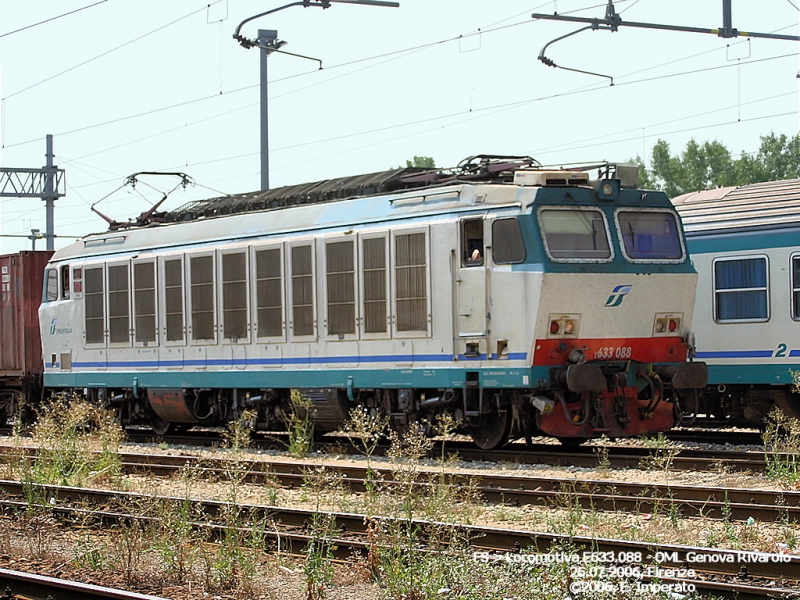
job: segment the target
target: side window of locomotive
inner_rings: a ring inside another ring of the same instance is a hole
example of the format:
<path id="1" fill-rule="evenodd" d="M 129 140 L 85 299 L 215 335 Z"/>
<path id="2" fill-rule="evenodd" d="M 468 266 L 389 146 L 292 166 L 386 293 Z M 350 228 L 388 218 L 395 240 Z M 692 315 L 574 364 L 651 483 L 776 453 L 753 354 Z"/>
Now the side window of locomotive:
<path id="1" fill-rule="evenodd" d="M 327 242 L 325 247 L 326 269 L 327 319 L 328 335 L 355 334 L 355 277 L 354 244 L 353 240 Z"/>
<path id="2" fill-rule="evenodd" d="M 461 232 L 462 256 L 462 266 L 476 266 L 483 265 L 484 259 L 483 219 L 470 219 L 462 221 Z"/>
<path id="3" fill-rule="evenodd" d="M 526 258 L 526 251 L 521 232 L 519 222 L 516 218 L 506 218 L 496 220 L 492 226 L 492 241 L 493 259 L 496 264 L 511 264 L 524 262 Z"/>
<path id="4" fill-rule="evenodd" d="M 61 299 L 70 299 L 70 270 L 69 265 L 65 265 L 61 267 Z"/>
<path id="5" fill-rule="evenodd" d="M 792 297 L 792 317 L 796 320 L 800 320 L 800 255 L 794 255 L 791 259 L 791 275 Z"/>
<path id="6" fill-rule="evenodd" d="M 222 304 L 223 326 L 223 337 L 236 343 L 241 340 L 245 342 L 248 338 L 247 305 L 247 264 L 245 252 L 222 254 L 222 274 L 223 300 Z"/>
<path id="7" fill-rule="evenodd" d="M 156 278 L 154 262 L 143 262 L 133 264 L 134 312 L 134 319 L 135 339 L 136 343 L 146 344 L 156 342 L 156 305 L 155 290 Z"/>
<path id="8" fill-rule="evenodd" d="M 612 259 L 612 255 L 605 218 L 601 211 L 593 209 L 564 209 L 546 208 L 539 211 L 539 217 L 546 251 L 554 261 L 608 261 Z"/>
<path id="9" fill-rule="evenodd" d="M 192 339 L 196 341 L 215 340 L 214 284 L 213 256 L 212 255 L 190 257 L 191 313 Z"/>
<path id="10" fill-rule="evenodd" d="M 293 334 L 297 336 L 314 334 L 313 268 L 312 249 L 310 245 L 291 247 L 292 290 Z"/>
<path id="11" fill-rule="evenodd" d="M 100 344 L 104 343 L 104 290 L 103 271 L 102 267 L 93 267 L 84 269 L 84 278 L 85 290 L 84 295 L 85 317 L 85 338 L 87 344 Z"/>
<path id="12" fill-rule="evenodd" d="M 166 340 L 170 342 L 182 342 L 184 338 L 184 317 L 183 262 L 181 258 L 164 260 L 164 287 Z"/>
<path id="13" fill-rule="evenodd" d="M 58 273 L 57 269 L 47 269 L 45 281 L 44 296 L 44 301 L 51 302 L 58 299 Z"/>
<path id="14" fill-rule="evenodd" d="M 713 263 L 714 279 L 715 316 L 718 322 L 765 321 L 769 320 L 768 276 L 767 257 L 747 257 L 734 259 L 718 259 Z"/>
<path id="15" fill-rule="evenodd" d="M 427 275 L 426 242 L 424 233 L 398 234 L 395 239 L 395 280 L 397 315 L 396 327 L 398 332 L 413 331 L 427 332 Z"/>
<path id="16" fill-rule="evenodd" d="M 363 238 L 363 287 L 364 333 L 385 333 L 387 329 L 387 246 L 385 237 Z"/>
<path id="17" fill-rule="evenodd" d="M 680 234 L 675 216 L 671 212 L 653 211 L 626 211 L 620 210 L 617 214 L 617 219 L 625 256 L 628 260 L 645 262 L 652 261 L 680 261 L 684 259 L 684 253 L 681 243 Z"/>
<path id="18" fill-rule="evenodd" d="M 109 328 L 109 342 L 114 343 L 130 343 L 130 313 L 129 290 L 129 270 L 127 264 L 108 266 L 108 306 Z"/>
<path id="19" fill-rule="evenodd" d="M 255 254 L 256 268 L 256 300 L 257 334 L 258 338 L 267 337 L 277 337 L 283 335 L 282 300 L 282 285 L 281 252 L 279 248 L 257 250 Z"/>

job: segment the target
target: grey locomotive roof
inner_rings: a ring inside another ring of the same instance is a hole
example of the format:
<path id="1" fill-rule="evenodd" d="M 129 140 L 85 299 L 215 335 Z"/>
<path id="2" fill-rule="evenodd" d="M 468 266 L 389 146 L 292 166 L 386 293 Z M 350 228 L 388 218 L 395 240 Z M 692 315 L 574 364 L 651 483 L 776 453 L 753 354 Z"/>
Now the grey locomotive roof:
<path id="1" fill-rule="evenodd" d="M 716 189 L 690 193 L 674 198 L 673 203 L 681 216 L 687 235 L 708 231 L 751 228 L 770 228 L 786 226 L 800 222 L 800 179 L 792 179 Z"/>

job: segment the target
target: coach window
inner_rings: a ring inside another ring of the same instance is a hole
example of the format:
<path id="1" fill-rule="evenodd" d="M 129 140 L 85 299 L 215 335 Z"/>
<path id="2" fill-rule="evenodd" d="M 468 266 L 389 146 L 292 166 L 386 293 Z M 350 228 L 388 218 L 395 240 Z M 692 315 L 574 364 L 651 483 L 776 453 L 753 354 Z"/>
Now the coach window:
<path id="1" fill-rule="evenodd" d="M 247 277 L 247 261 L 245 252 L 224 253 L 221 260 L 222 268 L 222 299 L 223 337 L 235 343 L 241 341 L 246 342 L 249 338 L 248 334 Z"/>
<path id="2" fill-rule="evenodd" d="M 126 344 L 130 342 L 130 304 L 129 273 L 128 264 L 108 265 L 108 302 L 109 336 L 109 343 Z"/>
<path id="3" fill-rule="evenodd" d="M 313 258 L 311 245 L 299 245 L 291 248 L 291 261 L 293 336 L 307 336 L 314 335 L 314 309 Z"/>
<path id="4" fill-rule="evenodd" d="M 525 261 L 526 257 L 526 251 L 521 232 L 519 222 L 516 218 L 505 218 L 503 219 L 497 219 L 492 225 L 493 260 L 495 264 L 506 264 L 521 263 Z"/>
<path id="5" fill-rule="evenodd" d="M 85 290 L 84 296 L 85 312 L 85 339 L 87 344 L 104 344 L 104 290 L 103 267 L 85 268 L 84 276 Z"/>
<path id="6" fill-rule="evenodd" d="M 794 320 L 800 320 L 800 255 L 793 255 L 791 258 L 791 275 L 792 297 L 792 315 Z"/>
<path id="7" fill-rule="evenodd" d="M 356 312 L 354 243 L 352 239 L 341 241 L 329 241 L 325 246 L 327 313 L 327 321 L 328 335 L 335 336 L 343 336 L 349 334 L 355 334 L 355 316 Z"/>
<path id="8" fill-rule="evenodd" d="M 462 252 L 463 266 L 476 266 L 483 265 L 484 259 L 483 218 L 478 219 L 470 219 L 462 221 L 461 234 Z"/>
<path id="9" fill-rule="evenodd" d="M 58 299 L 58 273 L 57 269 L 51 269 L 47 269 L 44 296 L 44 300 L 47 302 L 51 302 Z"/>
<path id="10" fill-rule="evenodd" d="M 428 324 L 427 265 L 426 233 L 420 233 L 399 234 L 395 236 L 395 278 L 396 300 L 396 332 L 427 332 Z"/>
<path id="11" fill-rule="evenodd" d="M 164 272 L 164 292 L 165 314 L 165 332 L 167 342 L 184 342 L 184 305 L 183 258 L 165 259 L 163 264 Z"/>
<path id="12" fill-rule="evenodd" d="M 190 258 L 190 288 L 192 339 L 196 341 L 215 341 L 215 314 L 214 291 L 214 263 L 212 254 L 203 256 L 194 256 Z"/>
<path id="13" fill-rule="evenodd" d="M 562 208 L 542 208 L 539 213 L 539 220 L 547 253 L 551 259 L 557 262 L 610 262 L 613 258 L 605 218 L 602 212 L 596 209 Z"/>
<path id="14" fill-rule="evenodd" d="M 261 338 L 272 337 L 281 337 L 283 333 L 282 270 L 281 247 L 255 250 L 256 297 L 255 295 L 256 309 L 257 337 Z"/>
<path id="15" fill-rule="evenodd" d="M 61 299 L 70 299 L 70 270 L 69 265 L 65 265 L 61 267 Z"/>
<path id="16" fill-rule="evenodd" d="M 135 343 L 145 345 L 156 342 L 156 304 L 155 289 L 156 281 L 155 264 L 152 260 L 147 262 L 134 263 L 133 267 L 134 309 L 134 317 Z"/>
<path id="17" fill-rule="evenodd" d="M 713 264 L 714 274 L 715 315 L 717 322 L 761 322 L 769 320 L 768 279 L 767 258 L 762 256 L 731 259 L 716 259 Z"/>

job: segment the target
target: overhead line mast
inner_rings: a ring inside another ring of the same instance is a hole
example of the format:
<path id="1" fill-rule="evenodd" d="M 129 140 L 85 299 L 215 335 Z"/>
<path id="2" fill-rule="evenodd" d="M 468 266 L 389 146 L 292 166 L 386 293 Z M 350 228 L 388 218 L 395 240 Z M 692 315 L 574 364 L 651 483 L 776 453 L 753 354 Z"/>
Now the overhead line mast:
<path id="1" fill-rule="evenodd" d="M 762 33 L 746 31 L 740 31 L 732 26 L 732 0 L 722 0 L 723 26 L 719 28 L 706 28 L 628 21 L 623 21 L 616 12 L 612 0 L 609 0 L 604 19 L 569 16 L 554 14 L 547 14 L 533 13 L 532 18 L 537 19 L 565 21 L 592 25 L 593 29 L 607 28 L 614 32 L 622 26 L 694 33 L 713 34 L 723 38 L 749 37 L 789 41 L 800 41 L 800 36 L 769 33 Z"/>
<path id="2" fill-rule="evenodd" d="M 54 201 L 65 195 L 65 171 L 54 164 L 53 143 L 53 136 L 48 134 L 46 138 L 46 165 L 38 169 L 12 168 L 0 168 L 0 198 L 12 197 L 17 198 L 39 198 L 45 201 L 46 207 L 46 241 L 48 250 L 54 250 Z"/>

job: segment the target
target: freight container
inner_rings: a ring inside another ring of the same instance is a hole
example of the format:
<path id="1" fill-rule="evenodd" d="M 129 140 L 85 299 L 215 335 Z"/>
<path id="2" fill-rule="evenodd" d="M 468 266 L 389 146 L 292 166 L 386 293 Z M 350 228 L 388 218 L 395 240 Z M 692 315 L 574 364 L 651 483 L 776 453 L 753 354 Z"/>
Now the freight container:
<path id="1" fill-rule="evenodd" d="M 41 379 L 43 368 L 38 310 L 42 300 L 44 270 L 53 251 L 24 251 L 19 253 L 0 256 L 0 421 L 14 413 L 17 401 L 41 392 Z"/>

